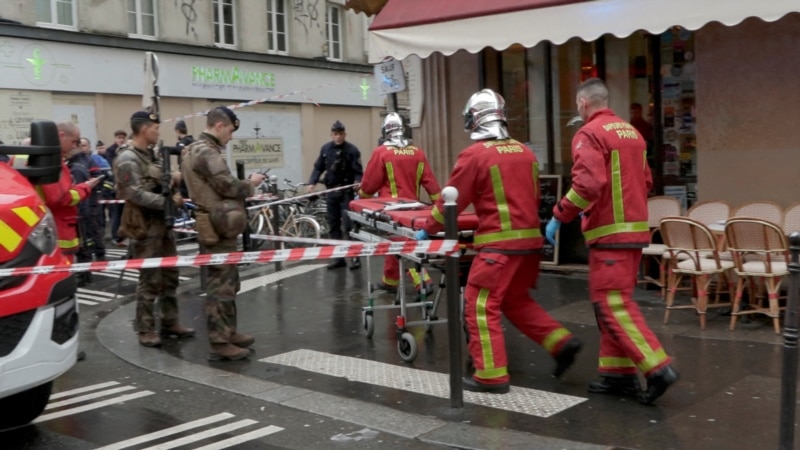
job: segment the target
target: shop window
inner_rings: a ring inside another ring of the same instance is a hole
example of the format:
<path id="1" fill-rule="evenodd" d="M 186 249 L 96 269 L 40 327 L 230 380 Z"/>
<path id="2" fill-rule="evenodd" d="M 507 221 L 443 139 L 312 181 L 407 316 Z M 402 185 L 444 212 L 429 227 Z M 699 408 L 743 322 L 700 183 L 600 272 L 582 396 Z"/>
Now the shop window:
<path id="1" fill-rule="evenodd" d="M 215 39 L 215 43 L 221 47 L 236 48 L 236 42 L 235 0 L 213 0 L 213 20 Z"/>
<path id="2" fill-rule="evenodd" d="M 521 46 L 515 45 L 501 53 L 501 92 L 506 102 L 506 110 L 508 122 L 508 129 L 511 136 L 518 141 L 529 142 L 529 124 L 528 113 L 529 91 L 530 87 L 526 67 L 526 49 Z"/>
<path id="3" fill-rule="evenodd" d="M 326 10 L 326 35 L 327 55 L 328 59 L 340 61 L 342 60 L 342 10 L 341 6 L 329 4 Z"/>
<path id="4" fill-rule="evenodd" d="M 77 30 L 76 19 L 76 5 L 75 0 L 36 0 L 36 15 L 37 25 L 46 27 L 73 30 Z"/>
<path id="5" fill-rule="evenodd" d="M 157 37 L 156 26 L 156 21 L 155 0 L 128 0 L 127 4 L 128 16 L 128 31 L 130 37 L 144 38 L 148 38 L 152 39 Z"/>
<path id="6" fill-rule="evenodd" d="M 287 40 L 287 15 L 286 0 L 267 0 L 267 21 L 268 53 L 287 54 L 288 45 Z"/>

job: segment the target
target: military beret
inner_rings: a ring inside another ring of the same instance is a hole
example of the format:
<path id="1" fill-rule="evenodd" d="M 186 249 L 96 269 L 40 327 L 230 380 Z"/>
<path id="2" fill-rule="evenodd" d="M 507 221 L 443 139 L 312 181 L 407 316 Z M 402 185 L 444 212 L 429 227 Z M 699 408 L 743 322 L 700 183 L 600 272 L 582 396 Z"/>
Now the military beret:
<path id="1" fill-rule="evenodd" d="M 160 123 L 160 120 L 157 114 L 145 111 L 136 111 L 131 117 L 131 123 L 140 122 L 147 122 Z"/>
<path id="2" fill-rule="evenodd" d="M 220 106 L 216 108 L 216 109 L 224 113 L 229 119 L 234 126 L 234 131 L 238 130 L 238 129 L 240 125 L 240 121 L 232 110 L 224 106 Z"/>
<path id="3" fill-rule="evenodd" d="M 331 129 L 331 131 L 339 132 L 343 132 L 345 131 L 345 127 L 343 123 L 342 123 L 338 120 L 337 120 L 332 124 Z"/>

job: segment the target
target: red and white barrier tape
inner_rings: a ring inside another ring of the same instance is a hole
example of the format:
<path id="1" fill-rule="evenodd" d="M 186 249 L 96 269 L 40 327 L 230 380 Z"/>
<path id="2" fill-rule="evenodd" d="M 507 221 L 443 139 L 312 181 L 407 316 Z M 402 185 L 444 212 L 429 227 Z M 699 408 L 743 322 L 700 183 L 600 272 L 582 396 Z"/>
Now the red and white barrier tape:
<path id="1" fill-rule="evenodd" d="M 261 194 L 249 197 L 245 201 L 256 201 L 265 200 L 269 201 L 276 200 L 279 198 L 277 196 L 270 194 Z M 97 204 L 123 204 L 127 201 L 123 200 L 99 200 Z M 191 202 L 191 199 L 183 199 L 184 202 Z"/>
<path id="2" fill-rule="evenodd" d="M 377 256 L 420 253 L 449 255 L 458 252 L 458 242 L 453 240 L 437 240 L 433 241 L 417 241 L 366 243 L 361 243 L 346 241 L 348 245 L 344 245 L 249 252 L 239 252 L 139 259 L 42 266 L 0 269 L 0 277 L 6 277 L 57 272 L 74 272 L 140 269 L 250 263 L 269 263 L 287 261 L 316 260 L 338 258 L 350 258 L 364 256 Z"/>

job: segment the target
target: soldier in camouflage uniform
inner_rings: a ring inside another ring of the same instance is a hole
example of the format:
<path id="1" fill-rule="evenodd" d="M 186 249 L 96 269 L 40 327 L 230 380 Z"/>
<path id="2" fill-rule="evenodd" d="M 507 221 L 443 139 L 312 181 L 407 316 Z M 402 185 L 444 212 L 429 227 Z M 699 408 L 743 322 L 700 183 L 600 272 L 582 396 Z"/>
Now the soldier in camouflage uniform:
<path id="1" fill-rule="evenodd" d="M 207 113 L 207 128 L 196 140 L 182 151 L 182 174 L 192 200 L 198 207 L 196 213 L 198 240 L 203 246 L 203 253 L 225 253 L 237 251 L 237 237 L 245 228 L 247 221 L 244 199 L 254 194 L 254 188 L 264 180 L 264 174 L 252 174 L 249 181 L 239 180 L 233 177 L 221 152 L 239 126 L 239 121 L 230 109 L 218 106 Z M 237 265 L 208 265 L 208 281 L 205 308 L 210 346 L 208 360 L 239 360 L 249 356 L 251 352 L 247 348 L 255 342 L 252 336 L 238 333 L 235 298 L 240 286 Z"/>
<path id="2" fill-rule="evenodd" d="M 164 217 L 165 198 L 161 193 L 161 166 L 156 159 L 152 146 L 157 143 L 159 136 L 159 118 L 156 114 L 140 111 L 131 116 L 132 140 L 119 149 L 113 167 L 116 183 L 117 198 L 126 201 L 125 210 L 139 219 L 126 222 L 124 213 L 120 233 L 125 233 L 131 241 L 134 258 L 168 257 L 177 255 L 176 242 L 173 232 L 166 227 Z M 184 338 L 194 336 L 194 330 L 179 324 L 176 291 L 178 285 L 179 269 L 173 268 L 141 268 L 136 294 L 137 305 L 135 326 L 141 346 L 156 347 L 161 345 L 161 336 Z M 154 309 L 157 297 L 161 313 L 160 334 L 156 332 Z M 143 224 L 139 229 L 128 224 L 136 222 Z M 181 202 L 179 194 L 172 201 Z"/>

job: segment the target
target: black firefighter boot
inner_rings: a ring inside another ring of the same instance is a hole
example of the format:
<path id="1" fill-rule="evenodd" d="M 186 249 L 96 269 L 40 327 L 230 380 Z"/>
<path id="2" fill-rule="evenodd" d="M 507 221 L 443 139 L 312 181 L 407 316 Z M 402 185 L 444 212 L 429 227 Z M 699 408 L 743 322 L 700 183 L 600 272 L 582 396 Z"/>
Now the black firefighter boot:
<path id="1" fill-rule="evenodd" d="M 647 389 L 644 391 L 639 393 L 637 398 L 640 403 L 651 405 L 654 401 L 665 393 L 669 386 L 675 383 L 679 377 L 677 372 L 669 365 L 667 365 L 646 378 L 647 382 Z"/>
<path id="2" fill-rule="evenodd" d="M 600 380 L 590 382 L 588 386 L 588 392 L 593 393 L 626 396 L 634 396 L 641 392 L 637 376 L 634 374 L 627 375 L 605 374 L 600 376 Z"/>

